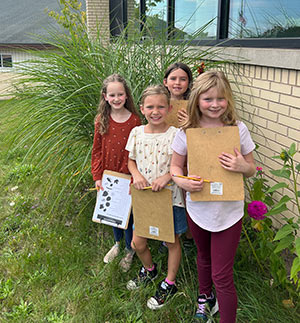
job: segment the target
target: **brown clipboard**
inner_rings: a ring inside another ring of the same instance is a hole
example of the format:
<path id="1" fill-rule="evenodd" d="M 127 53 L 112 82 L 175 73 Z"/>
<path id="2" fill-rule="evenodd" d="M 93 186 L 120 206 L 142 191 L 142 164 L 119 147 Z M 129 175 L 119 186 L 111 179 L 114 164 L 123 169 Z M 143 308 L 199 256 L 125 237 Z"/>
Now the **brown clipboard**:
<path id="1" fill-rule="evenodd" d="M 235 201 L 244 199 L 244 193 L 243 174 L 228 171 L 221 167 L 218 156 L 223 152 L 229 153 L 235 156 L 234 148 L 238 148 L 240 152 L 240 141 L 239 130 L 237 126 L 225 126 L 227 127 L 211 128 L 199 128 L 187 129 L 186 133 L 187 137 L 188 163 L 189 174 L 193 175 L 197 175 L 212 182 L 213 183 L 204 183 L 204 189 L 200 192 L 194 192 L 190 195 L 192 201 Z"/>
<path id="2" fill-rule="evenodd" d="M 158 192 L 154 192 L 150 189 L 140 190 L 135 189 L 133 185 L 131 185 L 132 205 L 133 209 L 134 225 L 136 235 L 147 238 L 173 243 L 175 242 L 173 214 L 172 197 L 172 191 L 169 189 L 163 189 Z"/>
<path id="3" fill-rule="evenodd" d="M 170 106 L 171 104 L 172 108 L 168 114 L 166 120 L 166 122 L 170 125 L 175 127 L 178 128 L 181 126 L 178 121 L 178 111 L 182 109 L 186 111 L 188 102 L 187 100 L 175 100 L 171 99 L 170 102 Z"/>

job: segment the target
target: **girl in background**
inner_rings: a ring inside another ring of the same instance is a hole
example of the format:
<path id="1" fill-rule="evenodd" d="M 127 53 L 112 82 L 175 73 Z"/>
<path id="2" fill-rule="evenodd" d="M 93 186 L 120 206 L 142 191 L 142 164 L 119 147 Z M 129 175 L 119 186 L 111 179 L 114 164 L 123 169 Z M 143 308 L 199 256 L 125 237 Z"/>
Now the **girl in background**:
<path id="1" fill-rule="evenodd" d="M 193 81 L 193 76 L 189 66 L 181 62 L 177 62 L 170 65 L 167 69 L 165 73 L 163 82 L 165 86 L 168 90 L 170 94 L 170 98 L 173 100 L 188 100 L 192 85 Z M 195 245 L 194 244 L 192 235 L 189 227 L 186 233 L 185 232 L 185 237 L 182 241 L 184 251 L 188 254 L 192 251 Z M 177 114 L 178 120 L 180 124 L 187 120 L 187 116 L 185 109 L 180 109 Z M 165 243 L 162 243 L 160 247 L 160 252 L 164 252 L 165 248 Z M 182 192 L 185 194 L 185 191 Z"/>
<path id="2" fill-rule="evenodd" d="M 236 250 L 239 242 L 242 225 L 242 218 L 244 214 L 244 200 L 238 201 L 221 201 L 195 202 L 191 201 L 189 192 L 197 192 L 203 189 L 203 180 L 199 181 L 175 177 L 174 181 L 187 192 L 186 203 L 189 216 L 187 220 L 197 247 L 197 262 L 199 289 L 198 306 L 196 317 L 207 321 L 209 313 L 211 315 L 217 312 L 219 302 L 220 323 L 234 323 L 236 319 L 237 297 L 233 279 L 233 267 Z M 188 106 L 188 119 L 176 136 L 172 145 L 174 151 L 171 164 L 171 174 L 183 175 L 184 165 L 188 157 L 187 153 L 186 128 L 210 128 L 228 126 L 238 126 L 240 137 L 241 153 L 236 147 L 234 155 L 227 153 L 222 153 L 219 157 L 220 166 L 228 171 L 241 173 L 247 177 L 252 176 L 255 172 L 255 165 L 252 153 L 255 147 L 245 123 L 237 120 L 232 91 L 228 80 L 222 72 L 214 71 L 208 71 L 200 75 L 196 80 L 190 95 Z M 213 283 L 217 294 L 218 303 L 212 289 Z M 201 178 L 194 174 L 189 174 L 190 177 Z"/>
<path id="3" fill-rule="evenodd" d="M 181 62 L 177 62 L 170 65 L 167 69 L 164 76 L 163 83 L 168 90 L 170 94 L 170 98 L 173 100 L 187 100 L 189 96 L 191 89 L 193 81 L 193 76 L 189 66 Z M 187 117 L 186 110 L 178 110 L 178 119 L 179 123 L 184 122 Z"/>
<path id="4" fill-rule="evenodd" d="M 130 89 L 128 87 L 124 78 L 117 74 L 113 74 L 106 78 L 103 82 L 100 101 L 97 114 L 95 118 L 95 129 L 92 153 L 91 169 L 97 190 L 103 189 L 101 183 L 104 170 L 109 170 L 129 174 L 128 165 L 128 153 L 125 148 L 130 131 L 136 126 L 141 124 L 140 118 L 137 114 L 134 104 Z M 120 265 L 124 272 L 129 270 L 135 252 L 131 247 L 133 218 L 131 213 L 127 228 L 125 231 L 125 242 L 126 246 L 124 258 L 121 260 Z M 114 227 L 113 230 L 115 243 L 107 253 L 104 258 L 105 263 L 111 262 L 120 253 L 120 241 L 123 236 L 124 230 Z"/>

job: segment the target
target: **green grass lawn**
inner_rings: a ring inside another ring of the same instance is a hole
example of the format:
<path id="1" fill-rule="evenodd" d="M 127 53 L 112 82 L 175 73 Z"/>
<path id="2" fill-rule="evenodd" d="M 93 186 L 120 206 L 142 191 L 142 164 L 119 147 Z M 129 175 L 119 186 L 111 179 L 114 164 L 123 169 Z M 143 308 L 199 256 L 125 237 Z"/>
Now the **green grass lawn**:
<path id="1" fill-rule="evenodd" d="M 1 118 L 0 125 L 0 181 L 1 185 L 0 202 L 0 218 L 1 222 L 0 233 L 0 299 L 1 305 L 0 322 L 143 322 L 192 322 L 197 294 L 197 278 L 195 252 L 188 256 L 184 254 L 177 281 L 179 292 L 169 305 L 159 311 L 153 312 L 147 308 L 146 301 L 155 291 L 155 283 L 139 291 L 127 291 L 126 282 L 138 273 L 140 264 L 136 256 L 131 270 L 127 273 L 122 273 L 118 265 L 122 255 L 111 264 L 107 265 L 103 264 L 103 256 L 114 242 L 111 227 L 96 224 L 91 221 L 94 203 L 93 191 L 80 200 L 85 191 L 79 191 L 74 198 L 73 205 L 66 216 L 63 201 L 57 210 L 50 212 L 53 201 L 43 193 L 48 178 L 35 177 L 37 167 L 23 160 L 30 144 L 16 149 L 7 142 L 6 135 L 14 124 L 8 123 L 9 119 Z M 263 323 L 270 322 L 300 322 L 299 305 L 294 301 L 294 307 L 285 307 L 282 301 L 290 297 L 286 289 L 271 286 L 269 277 L 264 277 L 256 266 L 235 265 L 236 286 L 239 298 L 238 313 L 238 323 L 255 322 Z M 159 241 L 151 241 L 150 245 L 154 259 L 160 270 L 160 275 L 156 282 L 165 275 L 167 256 L 158 253 Z M 5 103 L 0 101 L 0 115 L 6 108 Z"/>

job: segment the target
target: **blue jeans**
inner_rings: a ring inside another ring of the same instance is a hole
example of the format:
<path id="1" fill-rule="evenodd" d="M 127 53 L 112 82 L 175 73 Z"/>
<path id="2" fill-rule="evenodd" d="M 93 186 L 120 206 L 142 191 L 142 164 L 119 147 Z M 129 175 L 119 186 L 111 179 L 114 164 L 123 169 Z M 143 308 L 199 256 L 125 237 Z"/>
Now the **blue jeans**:
<path id="1" fill-rule="evenodd" d="M 128 223 L 128 226 L 126 230 L 115 227 L 113 227 L 114 238 L 116 242 L 121 242 L 119 241 L 123 238 L 123 234 L 125 230 L 125 241 L 126 249 L 131 250 L 131 244 L 133 232 L 133 227 L 132 229 L 133 221 L 133 216 L 132 212 L 131 212 Z"/>

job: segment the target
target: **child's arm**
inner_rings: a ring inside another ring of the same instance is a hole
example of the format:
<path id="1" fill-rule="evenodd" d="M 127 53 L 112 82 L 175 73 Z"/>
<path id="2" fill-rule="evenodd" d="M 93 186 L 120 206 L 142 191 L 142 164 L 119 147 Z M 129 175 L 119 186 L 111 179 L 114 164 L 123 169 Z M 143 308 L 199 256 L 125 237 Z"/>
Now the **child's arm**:
<path id="1" fill-rule="evenodd" d="M 168 183 L 172 178 L 171 177 L 170 173 L 168 173 L 155 179 L 152 183 L 152 191 L 159 191 L 163 189 Z"/>
<path id="2" fill-rule="evenodd" d="M 188 179 L 176 177 L 173 176 L 173 179 L 176 184 L 185 190 L 189 192 L 193 192 L 200 191 L 203 189 L 203 180 L 199 181 L 196 181 Z M 171 174 L 180 175 L 184 175 L 184 169 L 186 158 L 186 156 L 182 155 L 179 154 L 174 151 L 172 157 L 170 170 Z M 189 173 L 189 177 L 200 178 L 199 176 L 195 175 L 190 175 Z"/>
<path id="3" fill-rule="evenodd" d="M 133 178 L 133 184 L 136 189 L 142 189 L 147 186 L 149 186 L 149 184 L 147 181 L 139 171 L 138 172 L 137 166 L 135 160 L 133 160 L 129 158 L 128 161 L 128 168 Z"/>
<path id="4" fill-rule="evenodd" d="M 249 177 L 255 174 L 255 163 L 254 158 L 252 152 L 249 153 L 245 155 L 243 155 L 239 152 L 237 148 L 234 149 L 235 153 L 235 156 L 228 153 L 222 153 L 219 157 L 220 162 L 222 167 L 227 170 L 234 172 L 238 172 L 242 173 L 245 177 Z"/>

